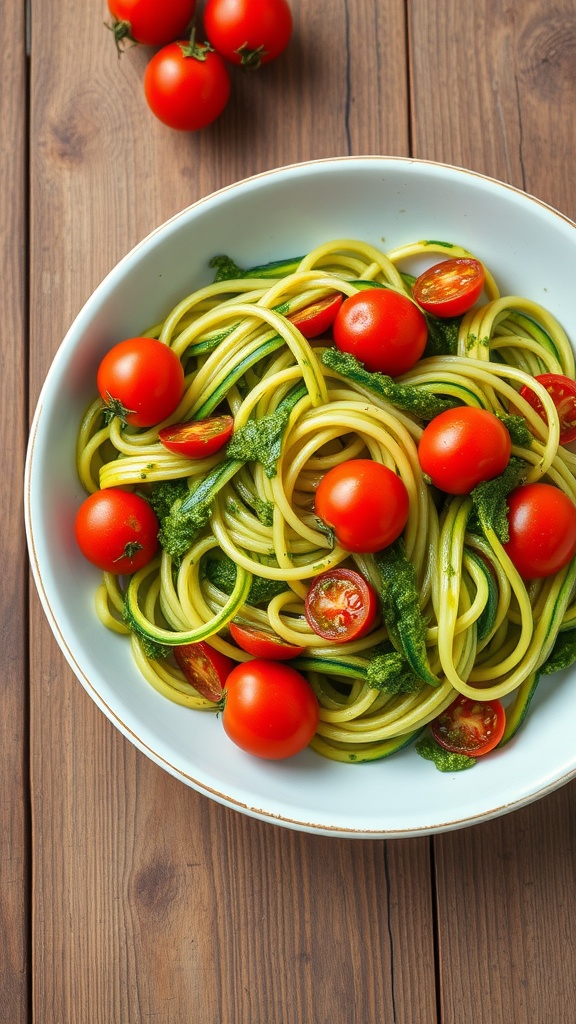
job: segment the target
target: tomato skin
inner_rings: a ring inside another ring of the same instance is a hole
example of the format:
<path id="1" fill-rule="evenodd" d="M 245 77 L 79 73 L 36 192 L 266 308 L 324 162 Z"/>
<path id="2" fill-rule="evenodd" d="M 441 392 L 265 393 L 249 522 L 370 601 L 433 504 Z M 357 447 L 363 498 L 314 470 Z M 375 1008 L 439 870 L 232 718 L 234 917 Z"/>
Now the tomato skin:
<path id="1" fill-rule="evenodd" d="M 490 411 L 473 407 L 463 406 L 442 412 L 428 423 L 423 432 L 418 447 L 418 456 L 421 468 L 436 487 L 449 494 L 467 494 L 478 484 L 502 473 L 509 462 L 511 451 L 511 438 L 504 424 Z"/>
<path id="2" fill-rule="evenodd" d="M 522 578 L 528 580 L 548 577 L 559 571 L 567 565 L 576 553 L 576 506 L 565 493 L 553 485 L 545 483 L 527 483 L 516 488 L 508 495 L 509 521 L 509 540 L 503 547 Z"/>
<path id="3" fill-rule="evenodd" d="M 304 651 L 304 647 L 286 642 L 280 636 L 270 631 L 231 621 L 229 625 L 231 635 L 237 645 L 244 651 L 255 657 L 278 661 L 290 660 L 301 655 Z"/>
<path id="4" fill-rule="evenodd" d="M 156 339 L 142 337 L 125 339 L 111 348 L 101 361 L 97 374 L 98 391 L 112 413 L 120 415 L 125 422 L 133 426 L 144 428 L 155 425 L 171 415 L 179 404 L 184 391 L 184 373 L 181 363 L 174 351 Z"/>
<path id="5" fill-rule="evenodd" d="M 380 372 L 393 377 L 401 375 L 411 369 L 423 355 L 428 335 L 426 321 L 423 313 L 407 296 L 387 288 L 375 288 L 360 291 L 344 300 L 334 322 L 333 329 L 334 340 L 338 349 L 354 356 L 371 372 Z"/>
<path id="6" fill-rule="evenodd" d="M 108 8 L 116 23 L 113 27 L 118 44 L 123 37 L 148 46 L 162 46 L 184 35 L 193 18 L 196 4 L 195 0 L 173 0 L 169 3 L 164 0 L 108 0 Z"/>
<path id="7" fill-rule="evenodd" d="M 576 440 L 576 382 L 570 378 L 559 374 L 541 374 L 534 379 L 544 386 L 552 398 L 556 407 L 560 422 L 560 443 L 564 445 Z M 547 417 L 543 406 L 537 395 L 527 384 L 520 389 L 520 394 L 535 410 L 546 423 Z"/>
<path id="8" fill-rule="evenodd" d="M 416 280 L 413 286 L 413 297 L 420 307 L 439 318 L 460 316 L 471 308 L 481 295 L 485 278 L 484 268 L 478 260 L 471 258 L 454 258 L 439 262 L 422 273 Z"/>
<path id="9" fill-rule="evenodd" d="M 504 707 L 499 700 L 485 701 L 475 700 L 461 695 L 431 723 L 431 731 L 436 742 L 449 751 L 474 757 L 478 757 L 488 753 L 496 747 L 502 738 L 505 729 L 506 719 Z"/>
<path id="10" fill-rule="evenodd" d="M 293 23 L 291 10 L 286 0 L 207 0 L 204 11 L 204 29 L 208 39 L 217 52 L 233 64 L 255 69 L 276 59 L 286 48 L 292 35 Z"/>
<path id="11" fill-rule="evenodd" d="M 230 81 L 228 71 L 220 55 L 204 44 L 191 43 L 181 40 L 169 44 L 157 52 L 148 63 L 144 76 L 144 91 L 147 102 L 154 115 L 168 127 L 181 131 L 195 131 L 207 127 L 222 113 L 228 102 L 230 94 Z"/>
<path id="12" fill-rule="evenodd" d="M 317 729 L 319 717 L 318 703 L 315 694 L 306 679 L 292 667 L 281 662 L 258 658 L 236 666 L 227 678 L 222 721 L 225 732 L 236 745 L 250 754 L 264 759 L 277 760 L 293 756 L 308 746 Z"/>
<path id="13" fill-rule="evenodd" d="M 232 436 L 234 425 L 233 417 L 228 415 L 211 416 L 202 420 L 174 424 L 164 427 L 159 432 L 159 439 L 165 448 L 174 453 L 190 458 L 204 458 L 214 454 L 222 448 Z"/>
<path id="14" fill-rule="evenodd" d="M 222 698 L 226 680 L 236 663 L 232 659 L 221 653 L 204 641 L 200 641 L 193 643 L 174 647 L 175 660 L 189 683 L 205 698 L 215 703 L 219 702 Z"/>
<path id="15" fill-rule="evenodd" d="M 336 567 L 321 574 L 313 580 L 305 600 L 305 613 L 307 621 L 314 632 L 324 639 L 337 643 L 343 643 L 358 639 L 367 634 L 374 624 L 378 610 L 378 598 L 374 589 L 362 575 L 354 570 L 341 567 Z"/>
<path id="16" fill-rule="evenodd" d="M 289 317 L 290 321 L 298 328 L 305 338 L 310 339 L 318 337 L 328 331 L 332 325 L 344 298 L 340 293 L 333 296 L 329 296 L 300 310 Z"/>
<path id="17" fill-rule="evenodd" d="M 334 531 L 338 544 L 347 551 L 359 553 L 375 552 L 389 546 L 400 535 L 406 524 L 409 512 L 409 499 L 405 485 L 398 475 L 383 465 L 368 459 L 357 459 L 344 462 L 330 469 L 322 478 L 316 491 L 315 502 L 316 515 Z"/>
<path id="18" fill-rule="evenodd" d="M 75 521 L 75 535 L 79 548 L 86 559 L 103 571 L 119 575 L 133 573 L 147 564 L 154 556 L 158 548 L 158 536 L 159 524 L 155 513 L 149 503 L 139 495 L 121 488 L 110 488 L 100 490 L 88 496 L 78 510 Z"/>

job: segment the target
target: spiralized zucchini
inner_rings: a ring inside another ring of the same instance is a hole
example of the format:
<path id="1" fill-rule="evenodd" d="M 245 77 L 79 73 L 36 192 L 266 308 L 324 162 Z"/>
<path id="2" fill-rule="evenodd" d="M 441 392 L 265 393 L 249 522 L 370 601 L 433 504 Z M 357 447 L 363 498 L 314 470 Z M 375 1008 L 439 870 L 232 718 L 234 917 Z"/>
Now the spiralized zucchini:
<path id="1" fill-rule="evenodd" d="M 96 613 L 106 628 L 129 634 L 123 611 L 127 599 L 138 628 L 130 633 L 134 657 L 143 677 L 165 697 L 192 709 L 215 709 L 184 678 L 171 653 L 175 645 L 202 639 L 238 662 L 250 658 L 232 643 L 227 625 L 233 617 L 272 630 L 287 642 L 305 648 L 296 663 L 310 681 L 320 703 L 320 725 L 312 745 L 320 755 L 346 762 L 378 759 L 406 745 L 460 693 L 480 699 L 509 697 L 514 718 L 514 699 L 524 699 L 564 624 L 574 624 L 574 563 L 548 580 L 526 584 L 516 572 L 495 532 L 474 529 L 469 496 L 439 500 L 422 476 L 416 451 L 425 421 L 406 407 L 332 369 L 322 359 L 330 340 L 307 341 L 288 317 L 338 290 L 346 297 L 367 281 L 411 294 L 410 260 L 423 255 L 471 256 L 455 245 L 416 241 L 387 254 L 356 240 L 337 240 L 313 250 L 278 279 L 263 274 L 218 281 L 185 297 L 164 321 L 146 332 L 172 347 L 182 361 L 186 377 L 185 397 L 169 420 L 145 431 L 125 426 L 117 417 L 106 424 L 102 400 L 93 401 L 80 426 L 77 448 L 77 472 L 87 493 L 117 485 L 148 494 L 157 482 L 185 478 L 191 488 L 220 468 L 227 473 L 213 500 L 210 518 L 181 560 L 164 552 L 127 582 L 105 573 L 96 597 Z M 390 637 L 381 618 L 364 638 L 338 645 L 323 641 L 310 629 L 302 609 L 311 578 L 337 564 L 356 568 L 379 589 L 381 579 L 372 555 L 352 556 L 333 543 L 314 515 L 314 491 L 322 475 L 332 466 L 351 458 L 371 458 L 398 473 L 409 493 L 410 511 L 403 537 L 404 551 L 415 569 L 428 661 L 437 682 L 422 681 L 414 691 L 394 693 L 370 684 L 369 663 Z M 452 355 L 427 356 L 397 381 L 426 396 L 479 406 L 505 416 L 511 408 L 525 418 L 534 439 L 525 447 L 513 446 L 513 455 L 526 461 L 528 481 L 547 479 L 576 502 L 575 455 L 560 446 L 558 414 L 548 393 L 533 382 L 533 375 L 552 372 L 574 377 L 574 355 L 563 329 L 549 312 L 525 297 L 500 295 L 494 279 L 486 267 L 485 304 L 462 317 Z M 303 386 L 285 424 L 279 456 L 270 472 L 258 461 L 228 463 L 225 450 L 202 461 L 169 453 L 158 440 L 159 427 L 224 411 L 234 416 L 235 430 L 271 414 L 297 385 Z M 239 569 L 233 594 L 219 589 L 206 571 L 207 559 L 231 558 Z M 255 606 L 246 601 L 253 576 L 285 584 L 267 604 Z M 544 406 L 547 424 L 517 393 L 529 381 Z M 148 637 L 164 646 L 163 657 L 151 657 L 142 639 Z"/>

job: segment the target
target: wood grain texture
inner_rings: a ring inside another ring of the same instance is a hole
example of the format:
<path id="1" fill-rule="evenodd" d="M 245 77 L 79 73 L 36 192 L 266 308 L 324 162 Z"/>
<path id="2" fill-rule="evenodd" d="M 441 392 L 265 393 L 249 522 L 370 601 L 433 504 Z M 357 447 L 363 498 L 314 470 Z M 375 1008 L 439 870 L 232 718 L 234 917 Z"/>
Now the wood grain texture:
<path id="1" fill-rule="evenodd" d="M 33 848 L 33 1006 L 36 1023 L 116 1024 L 157 1019 L 166 1024 L 269 1024 L 387 1020 L 405 1024 L 436 1024 L 433 918 L 429 841 L 347 843 L 289 832 L 235 814 L 186 789 L 132 748 L 101 715 L 69 672 L 32 597 L 31 708 Z M 105 273 L 145 234 L 185 205 L 232 181 L 283 163 L 349 153 L 408 152 L 409 138 L 404 6 L 396 0 L 388 5 L 293 2 L 296 32 L 288 55 L 260 76 L 234 75 L 231 104 L 220 120 L 198 136 L 178 135 L 153 120 L 144 103 L 140 84 L 148 53 L 136 47 L 117 60 L 111 39 L 101 26 L 107 11 L 85 0 L 56 4 L 32 0 L 31 148 L 31 395 L 34 402 L 52 357 L 71 320 Z M 73 35 L 60 31 L 73 21 Z"/>
<path id="2" fill-rule="evenodd" d="M 0 32 L 4 45 L 0 114 L 4 142 L 0 150 L 0 262 L 3 278 L 0 393 L 3 483 L 0 500 L 1 510 L 0 554 L 5 582 L 0 592 L 0 615 L 3 659 L 0 677 L 0 932 L 3 941 L 0 962 L 0 1022 L 18 1024 L 27 1020 L 29 1003 L 29 900 L 30 840 L 28 823 L 27 660 L 27 579 L 23 522 L 22 477 L 27 430 L 27 408 L 24 400 L 27 384 L 27 313 L 26 102 L 26 65 L 24 5 L 0 5 Z M 16 404 L 13 396 L 22 396 Z"/>

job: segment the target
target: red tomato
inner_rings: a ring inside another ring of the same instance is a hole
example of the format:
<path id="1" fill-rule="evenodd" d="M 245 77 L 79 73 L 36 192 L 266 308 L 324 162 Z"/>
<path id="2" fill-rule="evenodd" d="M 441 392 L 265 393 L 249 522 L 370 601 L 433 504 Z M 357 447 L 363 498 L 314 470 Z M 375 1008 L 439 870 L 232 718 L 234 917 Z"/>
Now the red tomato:
<path id="1" fill-rule="evenodd" d="M 291 37 L 293 26 L 291 10 L 286 0 L 207 0 L 204 12 L 204 27 L 207 38 L 215 49 L 231 63 L 254 69 L 275 59 L 285 50 Z"/>
<path id="2" fill-rule="evenodd" d="M 195 10 L 195 0 L 170 0 L 170 4 L 163 0 L 108 0 L 108 7 L 116 23 L 112 27 L 118 48 L 123 39 L 151 46 L 162 46 L 187 34 L 187 30 L 192 22 Z"/>
<path id="3" fill-rule="evenodd" d="M 219 415 L 200 420 L 175 424 L 164 427 L 159 432 L 159 440 L 171 452 L 190 458 L 203 458 L 214 454 L 222 448 L 230 438 L 233 432 L 234 422 L 233 417 L 226 415 Z"/>
<path id="4" fill-rule="evenodd" d="M 566 566 L 576 553 L 576 507 L 569 497 L 555 486 L 545 483 L 528 483 L 518 487 L 511 492 L 507 500 L 509 511 L 509 541 L 503 546 L 520 575 L 527 580 L 547 577 L 556 573 Z"/>
<path id="5" fill-rule="evenodd" d="M 212 702 L 217 703 L 222 699 L 224 687 L 228 676 L 236 664 L 232 659 L 224 655 L 202 640 L 198 642 L 182 645 L 174 648 L 175 660 L 189 683 L 204 697 Z"/>
<path id="6" fill-rule="evenodd" d="M 360 291 L 344 300 L 335 320 L 333 334 L 337 348 L 354 356 L 371 372 L 380 372 L 394 377 L 409 371 L 422 356 L 426 345 L 428 333 L 424 314 L 407 296 L 386 288 L 375 288 Z"/>
<path id="7" fill-rule="evenodd" d="M 455 317 L 461 315 L 471 308 L 478 299 L 483 289 L 485 276 L 484 268 L 478 260 L 471 258 L 455 258 L 442 261 L 423 272 L 416 280 L 413 287 L 413 298 L 423 309 L 437 317 Z"/>
<path id="8" fill-rule="evenodd" d="M 419 443 L 418 455 L 421 468 L 435 486 L 449 494 L 467 494 L 478 484 L 502 473 L 508 464 L 511 452 L 511 439 L 506 427 L 494 414 L 487 410 L 464 406 L 444 411 L 437 416 L 425 427 Z"/>
<path id="9" fill-rule="evenodd" d="M 291 321 L 307 339 L 315 338 L 325 333 L 332 325 L 342 303 L 342 294 L 327 297 L 300 310 L 289 317 Z"/>
<path id="10" fill-rule="evenodd" d="M 249 753 L 262 758 L 276 760 L 293 756 L 308 745 L 316 732 L 319 718 L 318 701 L 308 681 L 292 667 L 276 661 L 258 658 L 236 666 L 227 678 L 222 719 L 225 732 L 234 743 Z"/>
<path id="11" fill-rule="evenodd" d="M 237 623 L 232 621 L 229 625 L 231 635 L 237 645 L 246 652 L 256 657 L 273 660 L 288 660 L 300 656 L 304 651 L 304 647 L 288 643 L 275 633 L 271 631 Z"/>
<path id="12" fill-rule="evenodd" d="M 98 491 L 86 498 L 78 510 L 75 522 L 75 534 L 78 545 L 85 558 L 103 571 L 116 574 L 132 574 L 147 564 L 157 552 L 159 523 L 153 509 L 145 499 L 134 493 L 120 488 L 111 488 Z"/>
<path id="13" fill-rule="evenodd" d="M 195 131 L 210 125 L 223 111 L 230 97 L 230 78 L 222 57 L 205 44 L 189 43 L 185 41 L 176 41 L 164 47 L 155 54 L 148 64 L 144 76 L 144 89 L 147 102 L 151 110 L 158 119 L 171 128 L 183 131 Z"/>
<path id="14" fill-rule="evenodd" d="M 398 475 L 383 465 L 368 459 L 347 460 L 331 469 L 322 478 L 317 489 L 315 499 L 315 512 L 334 532 L 338 544 L 348 551 L 360 553 L 375 552 L 388 546 L 400 535 L 407 521 L 409 510 L 409 500 L 406 487 Z"/>
<path id="15" fill-rule="evenodd" d="M 97 387 L 111 414 L 117 415 L 128 424 L 143 428 L 153 426 L 168 417 L 178 406 L 184 391 L 184 372 L 179 359 L 171 348 L 157 340 L 149 338 L 131 338 L 118 343 L 104 356 L 97 373 Z"/>
<path id="16" fill-rule="evenodd" d="M 563 375 L 557 374 L 543 374 L 534 378 L 547 389 L 556 407 L 560 422 L 560 444 L 566 444 L 576 439 L 576 381 Z M 520 389 L 520 395 L 531 405 L 545 422 L 547 418 L 543 405 L 535 393 L 527 384 Z"/>
<path id="17" fill-rule="evenodd" d="M 326 571 L 314 579 L 305 599 L 305 613 L 307 621 L 314 632 L 324 639 L 339 643 L 355 640 L 367 634 L 374 624 L 378 609 L 378 598 L 374 589 L 361 574 L 354 570 L 339 567 Z"/>
<path id="18" fill-rule="evenodd" d="M 479 701 L 461 695 L 431 723 L 431 731 L 436 742 L 450 752 L 476 757 L 484 755 L 495 748 L 502 738 L 506 721 L 504 708 L 499 700 Z"/>

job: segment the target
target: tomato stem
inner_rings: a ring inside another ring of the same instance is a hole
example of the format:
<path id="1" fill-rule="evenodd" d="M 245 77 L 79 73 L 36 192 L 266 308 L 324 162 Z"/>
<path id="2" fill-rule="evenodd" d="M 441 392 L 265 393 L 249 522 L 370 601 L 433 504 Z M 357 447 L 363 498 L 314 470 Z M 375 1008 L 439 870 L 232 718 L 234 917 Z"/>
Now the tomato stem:
<path id="1" fill-rule="evenodd" d="M 213 52 L 214 49 L 209 42 L 199 43 L 196 40 L 196 30 L 193 24 L 190 34 L 189 42 L 186 44 L 179 43 L 180 48 L 184 57 L 191 57 L 202 62 L 206 60 L 209 52 Z"/>
<path id="2" fill-rule="evenodd" d="M 267 52 L 262 45 L 254 49 L 250 49 L 247 43 L 245 43 L 234 51 L 241 59 L 241 66 L 248 70 L 257 70 L 262 65 L 262 60 L 266 55 Z"/>
<path id="3" fill-rule="evenodd" d="M 127 39 L 134 45 L 137 45 L 131 33 L 131 23 L 126 20 L 118 20 L 111 24 L 105 23 L 105 27 L 113 32 L 118 57 L 120 58 L 124 50 L 122 45 L 123 41 Z"/>

